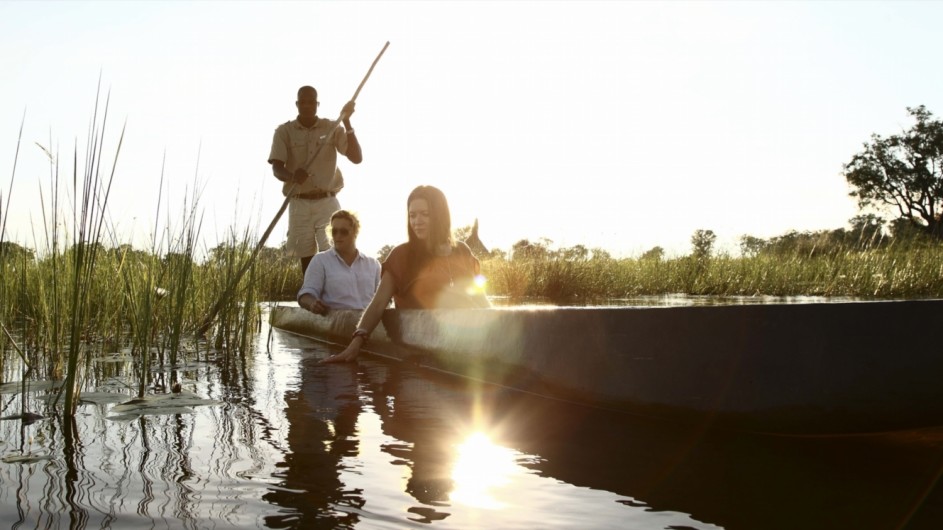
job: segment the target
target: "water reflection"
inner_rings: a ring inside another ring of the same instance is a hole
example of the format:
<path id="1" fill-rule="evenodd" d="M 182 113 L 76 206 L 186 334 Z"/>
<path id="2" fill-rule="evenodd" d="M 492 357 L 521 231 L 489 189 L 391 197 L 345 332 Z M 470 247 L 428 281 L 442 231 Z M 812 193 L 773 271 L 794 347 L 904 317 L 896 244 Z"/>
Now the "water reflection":
<path id="1" fill-rule="evenodd" d="M 339 477 L 343 457 L 357 456 L 358 444 L 356 436 L 357 419 L 361 409 L 355 365 L 341 365 L 329 370 L 321 369 L 310 359 L 302 362 L 302 383 L 299 389 L 286 393 L 286 417 L 289 423 L 287 438 L 289 451 L 283 464 L 284 472 L 277 475 L 284 480 L 283 487 L 266 494 L 263 498 L 267 501 L 294 509 L 292 514 L 267 517 L 266 523 L 272 528 L 321 528 L 352 527 L 358 520 L 357 513 L 336 509 L 342 506 L 358 508 L 365 502 L 359 489 L 346 490 Z"/>
<path id="2" fill-rule="evenodd" d="M 783 304 L 842 303 L 868 300 L 861 297 L 792 296 L 781 296 L 759 295 L 752 296 L 740 295 L 719 296 L 714 295 L 665 294 L 663 295 L 643 295 L 621 298 L 605 298 L 590 300 L 581 299 L 572 305 L 580 307 L 677 307 L 700 306 L 759 305 Z M 537 298 L 525 299 L 497 296 L 489 296 L 489 300 L 497 307 L 546 307 L 560 305 L 549 300 Z"/>
<path id="3" fill-rule="evenodd" d="M 450 500 L 457 503 L 476 508 L 495 509 L 505 508 L 507 504 L 499 500 L 496 490 L 509 484 L 514 473 L 515 460 L 513 450 L 495 445 L 486 434 L 481 432 L 474 432 L 458 446 L 452 476 L 456 486 Z"/>
<path id="4" fill-rule="evenodd" d="M 129 383 L 111 379 L 122 377 L 122 369 L 109 365 L 106 373 L 91 371 L 87 397 L 97 394 L 99 398 L 81 402 L 73 419 L 61 419 L 47 402 L 54 392 L 36 393 L 27 397 L 46 418 L 31 424 L 0 421 L 0 528 L 234 528 L 259 527 L 260 514 L 269 513 L 271 505 L 258 500 L 269 489 L 273 455 L 279 440 L 273 434 L 278 418 L 263 423 L 257 410 L 272 410 L 263 395 L 256 392 L 251 363 L 235 366 L 231 384 L 219 384 L 227 378 L 214 368 L 219 364 L 207 362 L 180 367 L 177 374 L 168 374 L 168 381 L 181 381 L 185 389 L 204 396 L 220 398 L 216 405 L 195 408 L 192 412 L 135 416 L 110 414 L 114 404 L 132 398 Z M 21 395 L 0 392 L 0 417 L 5 414 L 7 405 L 17 411 Z M 6 460 L 11 453 L 46 455 L 44 459 L 24 463 Z M 116 398 L 99 400 L 106 390 Z"/>
<path id="5" fill-rule="evenodd" d="M 501 389 L 420 374 L 408 366 L 365 360 L 356 365 L 321 366 L 310 359 L 302 363 L 299 390 L 288 392 L 286 415 L 291 424 L 288 436 L 289 451 L 279 487 L 264 498 L 287 509 L 281 516 L 266 518 L 272 528 L 352 527 L 360 523 L 398 522 L 394 527 L 410 521 L 448 528 L 488 527 L 529 528 L 540 526 L 623 528 L 627 510 L 645 520 L 644 504 L 621 503 L 618 495 L 606 491 L 571 487 L 540 472 L 542 457 L 515 449 L 521 438 L 541 439 L 546 433 L 538 426 L 549 418 L 540 418 L 532 403 L 521 401 Z M 682 513 L 660 512 L 659 520 L 676 522 L 679 528 L 708 528 Z M 568 510 L 560 512 L 561 503 L 574 501 Z"/>
<path id="6" fill-rule="evenodd" d="M 943 527 L 943 494 L 937 482 L 943 469 L 943 429 L 855 438 L 787 438 L 718 432 L 699 426 L 680 426 L 591 409 L 418 371 L 410 366 L 367 359 L 353 366 L 319 366 L 312 359 L 302 363 L 299 388 L 288 393 L 286 415 L 291 424 L 282 482 L 265 499 L 286 509 L 281 516 L 265 520 L 273 528 L 304 528 L 403 525 L 412 522 L 444 528 L 707 528 L 747 529 L 844 528 L 871 529 Z M 327 354 L 314 347 L 310 352 L 315 359 Z"/>
<path id="7" fill-rule="evenodd" d="M 83 402 L 73 424 L 56 421 L 39 394 L 28 397 L 47 418 L 31 424 L 0 420 L 0 527 L 5 528 L 467 528 L 772 529 L 943 529 L 943 492 L 938 484 L 943 467 L 943 428 L 859 438 L 771 438 L 680 427 L 571 405 L 418 371 L 411 366 L 367 358 L 355 365 L 317 366 L 327 351 L 312 341 L 283 338 L 269 353 L 263 346 L 248 363 L 197 362 L 179 373 L 184 388 L 221 403 L 197 408 L 191 413 L 117 419 L 109 413 L 114 402 Z M 19 400 L 0 386 L 0 417 L 21 409 Z M 48 457 L 24 463 L 7 458 L 26 453 Z"/>

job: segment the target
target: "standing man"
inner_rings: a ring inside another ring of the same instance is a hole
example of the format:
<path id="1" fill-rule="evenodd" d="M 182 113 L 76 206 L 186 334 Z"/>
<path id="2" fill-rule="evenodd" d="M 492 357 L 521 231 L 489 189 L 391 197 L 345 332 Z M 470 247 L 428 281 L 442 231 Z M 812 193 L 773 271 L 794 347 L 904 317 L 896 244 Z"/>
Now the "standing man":
<path id="1" fill-rule="evenodd" d="M 343 177 L 337 166 L 337 153 L 346 156 L 354 165 L 362 162 L 362 151 L 349 118 L 354 113 L 355 101 L 349 101 L 342 110 L 343 125 L 336 128 L 332 137 L 327 136 L 334 122 L 317 117 L 318 99 L 316 90 L 310 86 L 303 86 L 298 90 L 296 105 L 298 112 L 297 118 L 280 125 L 276 129 L 268 162 L 272 164 L 273 174 L 283 183 L 282 192 L 287 198 L 290 193 L 287 250 L 289 255 L 300 258 L 302 273 L 306 271 L 309 262 L 319 249 L 326 250 L 329 244 L 326 231 L 332 213 L 340 209 L 337 193 L 343 188 Z"/>

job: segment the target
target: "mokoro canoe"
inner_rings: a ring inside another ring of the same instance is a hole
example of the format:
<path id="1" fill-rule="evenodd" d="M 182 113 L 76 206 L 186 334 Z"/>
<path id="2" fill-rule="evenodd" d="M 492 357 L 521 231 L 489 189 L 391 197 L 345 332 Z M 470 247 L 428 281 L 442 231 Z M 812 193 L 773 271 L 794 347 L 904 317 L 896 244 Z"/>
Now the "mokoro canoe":
<path id="1" fill-rule="evenodd" d="M 847 433 L 874 432 L 943 425 L 943 300 L 667 307 L 577 308 L 573 307 L 446 310 L 386 310 L 382 324 L 372 335 L 363 352 L 415 363 L 426 368 L 555 398 L 632 413 L 770 433 Z M 357 311 L 335 311 L 320 317 L 292 305 L 280 305 L 272 309 L 271 322 L 274 328 L 345 346 L 361 314 Z"/>

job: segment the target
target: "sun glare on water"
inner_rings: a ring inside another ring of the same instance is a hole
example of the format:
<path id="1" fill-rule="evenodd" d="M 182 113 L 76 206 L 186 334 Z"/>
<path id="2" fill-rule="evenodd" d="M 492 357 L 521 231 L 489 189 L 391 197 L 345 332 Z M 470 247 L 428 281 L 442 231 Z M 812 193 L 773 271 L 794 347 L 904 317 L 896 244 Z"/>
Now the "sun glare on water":
<path id="1" fill-rule="evenodd" d="M 513 450 L 495 445 L 484 433 L 476 432 L 471 435 L 457 448 L 458 452 L 452 475 L 455 487 L 450 497 L 450 501 L 473 507 L 487 509 L 500 509 L 508 505 L 499 500 L 501 490 L 512 482 L 512 477 L 516 468 Z"/>

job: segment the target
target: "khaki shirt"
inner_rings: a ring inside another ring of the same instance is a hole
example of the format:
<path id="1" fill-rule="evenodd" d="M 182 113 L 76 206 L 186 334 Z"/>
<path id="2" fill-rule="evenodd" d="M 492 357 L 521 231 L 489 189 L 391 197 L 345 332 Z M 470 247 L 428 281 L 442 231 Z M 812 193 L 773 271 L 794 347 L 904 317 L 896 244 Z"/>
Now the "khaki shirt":
<path id="1" fill-rule="evenodd" d="M 331 120 L 319 118 L 313 127 L 307 129 L 296 119 L 287 122 L 276 127 L 268 163 L 278 160 L 283 162 L 287 170 L 292 173 L 308 161 L 307 170 L 309 177 L 305 182 L 294 186 L 293 194 L 321 191 L 339 192 L 343 187 L 343 178 L 337 167 L 337 152 L 346 156 L 348 144 L 347 136 L 343 126 L 339 124 L 333 135 L 333 145 L 324 145 L 312 161 L 311 156 L 319 145 L 328 141 L 327 135 L 333 125 Z M 285 182 L 282 188 L 283 195 L 287 195 L 293 183 Z"/>

